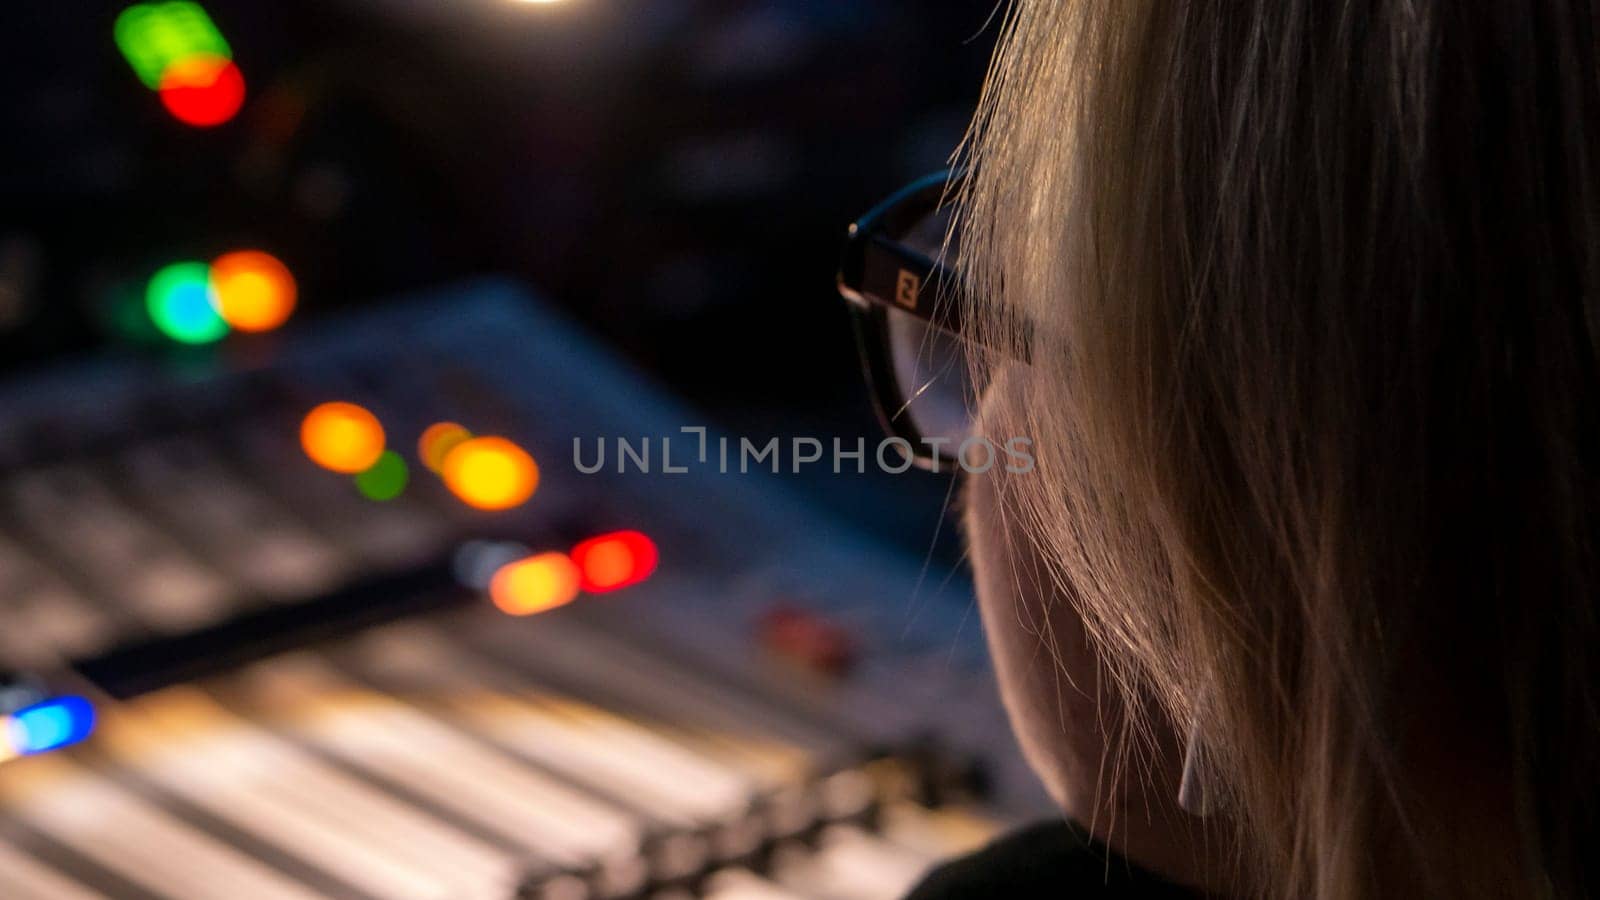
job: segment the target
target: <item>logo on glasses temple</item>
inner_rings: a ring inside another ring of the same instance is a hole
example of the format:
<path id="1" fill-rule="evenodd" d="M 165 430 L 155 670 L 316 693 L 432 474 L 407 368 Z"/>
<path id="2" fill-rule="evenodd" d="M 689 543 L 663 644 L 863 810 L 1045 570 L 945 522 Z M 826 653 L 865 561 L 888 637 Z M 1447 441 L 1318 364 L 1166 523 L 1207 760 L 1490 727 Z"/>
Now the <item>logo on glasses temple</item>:
<path id="1" fill-rule="evenodd" d="M 905 309 L 914 311 L 917 307 L 917 299 L 920 291 L 921 279 L 914 273 L 905 269 L 899 269 L 895 297 L 895 302 Z"/>

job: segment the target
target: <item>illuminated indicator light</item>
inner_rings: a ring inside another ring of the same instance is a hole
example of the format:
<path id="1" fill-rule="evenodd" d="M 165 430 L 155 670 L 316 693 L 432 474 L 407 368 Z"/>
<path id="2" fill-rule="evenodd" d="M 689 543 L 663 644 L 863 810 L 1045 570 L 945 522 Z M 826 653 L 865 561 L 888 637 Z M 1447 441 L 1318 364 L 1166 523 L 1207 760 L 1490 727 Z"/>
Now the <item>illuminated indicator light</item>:
<path id="1" fill-rule="evenodd" d="M 84 697 L 64 696 L 46 700 L 24 708 L 10 715 L 6 723 L 6 737 L 11 751 L 20 755 L 42 753 L 75 744 L 86 738 L 93 729 L 95 719 L 93 706 Z"/>
<path id="2" fill-rule="evenodd" d="M 368 499 L 381 502 L 393 499 L 403 492 L 409 481 L 409 472 L 406 463 L 399 454 L 391 450 L 384 450 L 373 465 L 355 476 L 354 481 L 359 492 Z"/>
<path id="3" fill-rule="evenodd" d="M 212 294 L 219 315 L 232 327 L 243 332 L 265 332 L 281 326 L 289 317 L 295 307 L 297 292 L 292 274 L 281 261 L 267 253 L 253 250 L 226 253 L 213 261 L 210 271 Z"/>
<path id="4" fill-rule="evenodd" d="M 489 587 L 490 598 L 497 608 L 510 615 L 524 616 L 546 611 L 569 603 L 578 596 L 580 577 L 578 568 L 570 558 L 559 552 L 547 552 L 502 566 L 491 579 Z"/>
<path id="5" fill-rule="evenodd" d="M 209 278 L 209 268 L 205 263 L 186 261 L 171 264 L 157 271 L 148 284 L 146 291 L 146 308 L 151 320 L 163 334 L 175 341 L 188 344 L 204 344 L 219 340 L 228 333 L 229 327 L 216 310 Z"/>
<path id="6" fill-rule="evenodd" d="M 120 13 L 114 23 L 114 41 L 141 81 L 151 90 L 160 89 L 164 74 L 178 61 L 200 55 L 232 59 L 231 49 L 201 5 L 187 0 L 135 4 Z"/>
<path id="7" fill-rule="evenodd" d="M 440 473 L 447 487 L 467 505 L 484 510 L 503 510 L 518 506 L 532 496 L 538 485 L 539 471 L 534 459 L 511 441 L 500 437 L 474 437 L 459 443 L 445 455 Z"/>
<path id="8" fill-rule="evenodd" d="M 159 91 L 162 103 L 175 118 L 187 124 L 199 127 L 209 127 L 222 124 L 233 118 L 242 106 L 245 98 L 245 83 L 241 72 L 234 63 L 220 56 L 201 54 L 175 61 L 161 76 Z"/>
<path id="9" fill-rule="evenodd" d="M 319 465 L 332 471 L 353 475 L 372 469 L 384 452 L 385 438 L 382 426 L 374 415 L 360 406 L 345 402 L 327 402 L 309 411 L 302 422 L 300 434 L 302 447 L 308 456 Z"/>
<path id="10" fill-rule="evenodd" d="M 835 676 L 845 674 L 855 664 L 857 656 L 855 640 L 849 630 L 812 612 L 780 604 L 763 614 L 757 622 L 758 641 L 769 651 L 816 673 Z"/>
<path id="11" fill-rule="evenodd" d="M 621 531 L 592 538 L 577 545 L 570 555 L 579 568 L 583 590 L 593 593 L 616 590 L 642 582 L 654 572 L 659 558 L 658 550 L 650 538 L 638 531 Z"/>
<path id="12" fill-rule="evenodd" d="M 425 429 L 418 440 L 418 457 L 426 468 L 436 473 L 441 473 L 445 458 L 451 450 L 472 437 L 471 433 L 459 424 L 452 422 L 438 422 Z"/>

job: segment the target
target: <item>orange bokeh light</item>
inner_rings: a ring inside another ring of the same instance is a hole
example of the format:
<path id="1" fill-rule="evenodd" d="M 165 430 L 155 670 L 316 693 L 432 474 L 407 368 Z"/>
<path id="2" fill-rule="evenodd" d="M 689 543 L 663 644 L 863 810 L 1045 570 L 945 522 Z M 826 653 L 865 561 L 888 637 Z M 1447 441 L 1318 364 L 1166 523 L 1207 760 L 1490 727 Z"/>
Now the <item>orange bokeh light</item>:
<path id="1" fill-rule="evenodd" d="M 245 84 L 241 71 L 231 60 L 213 54 L 197 53 L 173 62 L 161 76 L 158 90 L 162 103 L 175 118 L 188 125 L 207 127 L 223 124 L 233 118 L 242 106 L 245 98 Z"/>
<path id="2" fill-rule="evenodd" d="M 621 531 L 591 538 L 575 546 L 570 557 L 579 568 L 583 590 L 591 592 L 605 592 L 637 584 L 650 576 L 657 566 L 659 555 L 654 542 L 640 531 Z"/>
<path id="3" fill-rule="evenodd" d="M 265 332 L 281 326 L 289 317 L 295 307 L 297 294 L 294 278 L 286 266 L 270 254 L 252 249 L 228 253 L 216 259 L 211 265 L 210 280 L 218 312 L 231 327 L 244 332 Z"/>
<path id="4" fill-rule="evenodd" d="M 436 473 L 441 473 L 445 458 L 451 450 L 472 437 L 471 433 L 459 424 L 447 421 L 432 424 L 424 430 L 418 440 L 418 456 L 426 468 Z"/>
<path id="5" fill-rule="evenodd" d="M 490 597 L 495 606 L 507 614 L 518 616 L 531 615 L 567 604 L 578 596 L 580 579 L 577 566 L 566 555 L 559 552 L 546 552 L 502 566 L 491 579 L 489 589 Z"/>
<path id="6" fill-rule="evenodd" d="M 358 474 L 373 466 L 386 448 L 384 431 L 378 420 L 371 412 L 356 404 L 336 401 L 321 404 L 310 411 L 302 421 L 300 433 L 302 448 L 313 461 L 326 469 L 345 474 Z"/>
<path id="7" fill-rule="evenodd" d="M 532 457 L 511 441 L 501 437 L 474 437 L 459 443 L 445 455 L 440 473 L 447 487 L 467 505 L 484 510 L 505 510 L 519 505 L 532 496 L 539 483 L 539 469 Z"/>

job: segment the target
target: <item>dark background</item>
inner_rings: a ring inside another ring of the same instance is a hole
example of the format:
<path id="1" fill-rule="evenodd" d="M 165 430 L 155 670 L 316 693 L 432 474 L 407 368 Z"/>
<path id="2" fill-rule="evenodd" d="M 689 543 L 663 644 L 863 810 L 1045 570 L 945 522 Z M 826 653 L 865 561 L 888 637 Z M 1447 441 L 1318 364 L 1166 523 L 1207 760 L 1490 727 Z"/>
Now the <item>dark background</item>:
<path id="1" fill-rule="evenodd" d="M 800 434 L 877 439 L 846 316 L 832 284 L 843 226 L 896 186 L 942 166 L 960 139 L 977 96 L 996 30 L 992 0 L 564 0 L 544 4 L 494 0 L 210 0 L 203 4 L 230 43 L 250 89 L 244 111 L 223 127 L 198 131 L 173 121 L 115 50 L 111 22 L 128 3 L 10 0 L 1 14 L 0 191 L 0 377 L 20 377 L 45 361 L 114 344 L 97 318 L 107 299 L 168 261 L 256 245 L 288 262 L 302 288 L 294 329 L 315 328 L 318 315 L 481 272 L 509 273 L 533 285 L 727 430 L 757 438 Z M 833 476 L 819 469 L 795 479 L 815 500 L 916 551 L 955 556 L 955 542 L 933 534 L 950 482 L 928 474 Z"/>

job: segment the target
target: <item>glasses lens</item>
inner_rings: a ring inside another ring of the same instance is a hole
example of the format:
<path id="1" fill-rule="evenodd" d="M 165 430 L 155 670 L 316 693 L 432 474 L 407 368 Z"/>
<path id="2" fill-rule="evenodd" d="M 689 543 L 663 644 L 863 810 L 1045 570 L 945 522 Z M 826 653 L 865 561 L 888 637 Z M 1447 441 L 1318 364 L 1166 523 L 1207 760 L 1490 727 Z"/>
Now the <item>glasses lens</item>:
<path id="1" fill-rule="evenodd" d="M 941 453 L 953 457 L 960 444 L 970 433 L 972 392 L 964 349 L 958 338 L 903 311 L 891 308 L 887 316 L 888 334 L 895 377 L 902 393 L 904 406 L 892 414 L 908 417 L 915 430 L 925 438 L 945 439 L 949 442 L 940 446 Z M 932 448 L 917 448 L 920 453 Z"/>
<path id="2" fill-rule="evenodd" d="M 891 305 L 887 313 L 888 337 L 896 380 L 903 395 L 904 408 L 894 411 L 895 415 L 908 416 L 915 429 L 926 438 L 946 439 L 951 443 L 940 446 L 943 453 L 952 457 L 971 430 L 973 394 L 963 342 L 948 332 Z M 951 218 L 945 209 L 917 221 L 905 234 L 890 237 L 934 260 L 947 251 L 944 245 Z M 953 302 L 948 298 L 937 298 L 937 302 Z M 922 453 L 932 448 L 916 448 Z"/>

